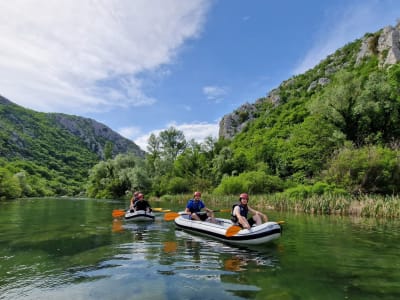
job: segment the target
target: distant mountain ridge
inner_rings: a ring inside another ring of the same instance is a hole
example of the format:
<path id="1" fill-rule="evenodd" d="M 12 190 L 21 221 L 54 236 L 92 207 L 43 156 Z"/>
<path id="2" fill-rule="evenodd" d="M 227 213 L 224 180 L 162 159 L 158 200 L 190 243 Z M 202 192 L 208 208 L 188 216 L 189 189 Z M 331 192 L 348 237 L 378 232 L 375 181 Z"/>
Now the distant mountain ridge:
<path id="1" fill-rule="evenodd" d="M 16 157 L 24 157 L 23 153 L 27 152 L 22 145 L 26 145 L 26 137 L 40 138 L 42 133 L 38 130 L 40 126 L 35 123 L 35 116 L 40 116 L 41 120 L 45 119 L 47 124 L 62 131 L 66 131 L 71 135 L 77 138 L 85 145 L 89 151 L 94 153 L 100 159 L 104 159 L 104 149 L 107 142 L 111 143 L 113 147 L 111 152 L 114 156 L 121 153 L 132 153 L 139 157 L 143 158 L 145 153 L 142 149 L 133 142 L 123 137 L 105 125 L 92 119 L 60 113 L 45 113 L 37 112 L 24 108 L 1 96 L 0 97 L 0 128 L 3 132 L 2 136 L 3 140 L 0 146 L 0 153 L 4 156 L 9 158 Z M 32 118 L 22 118 L 23 115 L 27 116 L 31 115 Z M 13 145 L 9 142 L 14 141 L 20 141 Z M 58 144 L 57 139 L 53 143 Z M 30 119 L 29 123 L 27 119 Z"/>
<path id="2" fill-rule="evenodd" d="M 372 57 L 376 57 L 379 61 L 380 67 L 386 67 L 400 62 L 400 21 L 395 27 L 391 26 L 387 26 L 373 34 L 367 33 L 364 37 L 353 42 L 350 44 L 356 44 L 356 50 L 352 55 L 353 62 L 347 61 L 343 61 L 343 57 L 347 57 L 346 46 L 338 50 L 312 69 L 307 71 L 305 74 L 310 73 L 316 73 L 320 74 L 318 78 L 309 78 L 308 85 L 299 88 L 307 88 L 307 92 L 311 92 L 319 87 L 324 86 L 330 82 L 330 77 L 347 66 L 351 63 L 355 66 L 359 65 L 365 60 Z M 231 139 L 241 132 L 246 126 L 250 122 L 259 116 L 259 109 L 263 107 L 264 102 L 272 103 L 275 108 L 280 105 L 284 96 L 281 91 L 286 89 L 292 85 L 296 86 L 295 80 L 296 76 L 285 81 L 277 88 L 269 92 L 266 97 L 261 98 L 253 103 L 245 103 L 231 113 L 225 115 L 221 120 L 219 124 L 219 138 Z"/>

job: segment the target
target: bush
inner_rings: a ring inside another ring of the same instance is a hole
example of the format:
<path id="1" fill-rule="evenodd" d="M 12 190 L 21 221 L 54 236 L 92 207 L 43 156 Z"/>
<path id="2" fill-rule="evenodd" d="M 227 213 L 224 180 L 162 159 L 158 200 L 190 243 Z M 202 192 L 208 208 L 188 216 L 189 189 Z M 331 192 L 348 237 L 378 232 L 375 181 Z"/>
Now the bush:
<path id="1" fill-rule="evenodd" d="M 237 194 L 242 192 L 246 192 L 254 194 L 271 193 L 283 190 L 283 182 L 280 178 L 276 176 L 268 175 L 262 171 L 252 171 L 243 173 L 238 176 L 227 176 L 223 178 L 220 184 L 213 192 L 220 195 L 225 194 Z"/>
<path id="2" fill-rule="evenodd" d="M 400 165 L 398 161 L 399 151 L 397 151 L 378 146 L 369 146 L 357 149 L 347 148 L 342 149 L 330 163 L 330 165 L 324 176 L 326 181 L 337 186 L 346 187 L 348 192 L 356 194 L 362 193 L 389 194 L 400 192 L 400 187 L 398 184 L 400 177 Z"/>
<path id="3" fill-rule="evenodd" d="M 190 184 L 189 180 L 181 177 L 174 177 L 170 179 L 169 178 L 167 185 L 167 192 L 173 194 L 177 194 L 189 192 L 190 187 L 189 183 Z"/>

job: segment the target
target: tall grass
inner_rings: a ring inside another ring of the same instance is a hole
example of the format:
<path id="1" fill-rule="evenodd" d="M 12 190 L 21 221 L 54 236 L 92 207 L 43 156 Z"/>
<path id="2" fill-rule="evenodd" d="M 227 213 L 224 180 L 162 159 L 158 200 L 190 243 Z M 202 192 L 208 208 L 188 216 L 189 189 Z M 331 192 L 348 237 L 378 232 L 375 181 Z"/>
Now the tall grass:
<path id="1" fill-rule="evenodd" d="M 303 199 L 289 199 L 280 194 L 274 194 L 272 195 L 250 195 L 249 205 L 260 210 L 266 210 L 289 211 L 302 212 L 310 214 L 329 214 L 345 216 L 371 217 L 378 218 L 400 218 L 400 196 L 388 196 L 366 195 L 355 197 L 336 196 L 332 195 L 314 196 Z M 203 193 L 202 198 L 208 208 L 223 209 L 231 208 L 233 204 L 239 200 L 237 195 L 216 196 L 211 194 Z M 192 194 L 182 194 L 180 195 L 166 195 L 158 199 L 154 198 L 149 200 L 154 201 L 159 200 L 182 204 L 184 208 L 188 199 L 192 198 Z"/>

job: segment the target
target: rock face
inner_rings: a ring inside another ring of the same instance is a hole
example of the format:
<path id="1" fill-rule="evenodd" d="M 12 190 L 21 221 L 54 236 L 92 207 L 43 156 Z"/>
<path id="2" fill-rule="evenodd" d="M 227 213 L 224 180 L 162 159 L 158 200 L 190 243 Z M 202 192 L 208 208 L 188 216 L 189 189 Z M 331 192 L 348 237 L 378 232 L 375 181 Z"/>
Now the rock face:
<path id="1" fill-rule="evenodd" d="M 229 139 L 242 130 L 246 124 L 254 118 L 254 113 L 256 112 L 256 108 L 253 104 L 246 103 L 232 113 L 224 116 L 219 124 L 219 137 L 222 138 Z"/>
<path id="2" fill-rule="evenodd" d="M 357 53 L 355 53 L 356 65 L 361 64 L 367 57 L 377 56 L 381 67 L 395 64 L 400 62 L 400 21 L 395 27 L 389 26 L 378 32 L 372 35 L 370 34 L 361 39 L 361 46 Z M 219 123 L 219 138 L 231 139 L 237 134 L 241 132 L 246 125 L 257 116 L 257 103 L 260 101 L 267 101 L 273 104 L 274 107 L 279 106 L 281 102 L 280 87 L 279 87 L 267 93 L 267 97 L 257 101 L 253 104 L 246 103 L 231 113 L 224 116 Z M 332 62 L 323 69 L 324 76 L 309 82 L 307 87 L 307 92 L 311 92 L 319 86 L 323 86 L 330 83 L 330 76 L 349 64 L 349 62 L 341 63 L 335 63 L 341 60 L 340 56 L 335 59 L 335 55 L 330 55 L 329 58 Z M 279 85 L 283 87 L 290 85 L 293 80 L 289 79 Z"/>
<path id="3" fill-rule="evenodd" d="M 389 26 L 385 27 L 379 35 L 375 35 L 366 37 L 362 40 L 362 44 L 359 52 L 357 56 L 356 64 L 360 64 L 364 58 L 369 57 L 374 55 L 378 55 L 381 66 L 393 65 L 400 61 L 400 23 L 395 27 Z"/>
<path id="4" fill-rule="evenodd" d="M 54 119 L 60 126 L 81 139 L 86 143 L 90 150 L 97 153 L 99 157 L 104 158 L 104 147 L 105 141 L 111 142 L 113 145 L 113 154 L 130 152 L 135 154 L 140 157 L 144 157 L 145 152 L 139 147 L 131 141 L 123 137 L 105 125 L 92 119 L 58 113 L 51 114 Z"/>

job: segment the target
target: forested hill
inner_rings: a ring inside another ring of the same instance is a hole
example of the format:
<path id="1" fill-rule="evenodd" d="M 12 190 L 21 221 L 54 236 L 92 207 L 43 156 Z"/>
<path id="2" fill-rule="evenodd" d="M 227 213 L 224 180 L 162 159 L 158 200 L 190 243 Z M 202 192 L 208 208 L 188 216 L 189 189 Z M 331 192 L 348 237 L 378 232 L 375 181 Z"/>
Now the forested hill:
<path id="1" fill-rule="evenodd" d="M 391 194 L 400 192 L 400 165 L 399 161 L 400 133 L 400 22 L 395 26 L 388 26 L 374 33 L 369 33 L 337 50 L 311 69 L 284 81 L 275 89 L 253 103 L 246 103 L 232 113 L 225 116 L 220 123 L 220 139 L 225 141 L 225 149 L 221 158 L 223 174 L 238 174 L 244 182 L 246 172 L 251 175 L 253 185 L 257 174 L 272 176 L 267 184 L 261 182 L 257 187 L 252 188 L 252 192 L 268 192 L 295 186 L 313 186 L 316 190 L 323 191 L 322 186 L 329 188 L 340 187 L 351 193 L 376 193 Z M 226 176 L 220 184 L 219 189 L 226 192 L 230 182 Z M 297 193 L 308 193 L 309 189 L 299 187 Z"/>
<path id="2" fill-rule="evenodd" d="M 312 69 L 303 74 L 291 78 L 281 83 L 280 86 L 269 92 L 266 97 L 262 97 L 253 103 L 246 103 L 231 113 L 224 116 L 220 122 L 219 137 L 222 138 L 231 139 L 245 128 L 248 123 L 262 115 L 266 105 L 275 108 L 290 101 L 297 101 L 301 98 L 308 99 L 312 97 L 321 95 L 325 88 L 332 80 L 339 71 L 355 71 L 354 75 L 368 76 L 370 72 L 375 72 L 378 68 L 382 70 L 400 62 L 400 21 L 395 27 L 388 26 L 375 33 L 367 33 L 360 39 L 346 45 L 327 57 Z M 363 70 L 363 74 L 357 74 L 356 70 Z"/>
<path id="3" fill-rule="evenodd" d="M 0 168 L 6 166 L 12 175 L 20 171 L 31 179 L 36 177 L 43 185 L 39 184 L 43 190 L 36 193 L 33 190 L 32 195 L 71 194 L 82 190 L 83 184 L 87 178 L 89 169 L 106 156 L 109 158 L 121 153 L 131 153 L 143 159 L 144 151 L 131 141 L 121 136 L 106 126 L 91 119 L 58 113 L 43 113 L 24 108 L 1 96 L 0 97 Z M 50 186 L 45 181 L 53 182 L 54 186 Z M 0 171 L 0 177 L 4 175 Z M 36 184 L 30 184 L 31 188 Z"/>

